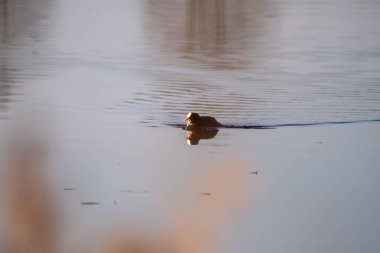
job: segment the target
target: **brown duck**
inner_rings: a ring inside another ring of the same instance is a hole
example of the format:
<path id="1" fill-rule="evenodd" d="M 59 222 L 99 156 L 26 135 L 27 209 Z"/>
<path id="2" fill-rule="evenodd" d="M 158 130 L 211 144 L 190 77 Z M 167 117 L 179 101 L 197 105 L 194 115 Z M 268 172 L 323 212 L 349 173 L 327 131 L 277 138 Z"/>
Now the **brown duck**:
<path id="1" fill-rule="evenodd" d="M 184 121 L 186 122 L 186 128 L 199 128 L 216 127 L 220 127 L 223 125 L 217 121 L 214 117 L 208 116 L 200 116 L 198 113 L 190 112 L 187 115 L 187 116 Z"/>

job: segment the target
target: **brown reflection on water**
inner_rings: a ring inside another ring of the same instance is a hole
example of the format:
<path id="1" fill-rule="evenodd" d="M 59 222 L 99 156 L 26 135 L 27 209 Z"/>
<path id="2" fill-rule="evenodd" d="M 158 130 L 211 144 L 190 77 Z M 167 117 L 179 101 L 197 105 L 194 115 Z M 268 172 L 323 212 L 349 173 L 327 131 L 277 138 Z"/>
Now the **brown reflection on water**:
<path id="1" fill-rule="evenodd" d="M 199 141 L 202 139 L 210 139 L 214 138 L 217 134 L 218 133 L 218 129 L 214 128 L 200 128 L 202 129 L 197 129 L 190 131 L 185 131 L 187 143 L 189 145 L 198 145 Z"/>
<path id="2" fill-rule="evenodd" d="M 250 39 L 259 38 L 262 29 L 260 27 L 267 24 L 260 21 L 265 13 L 266 7 L 264 1 L 254 1 L 240 0 L 236 1 L 218 0 L 203 1 L 201 0 L 187 0 L 183 1 L 165 0 L 158 3 L 150 0 L 147 4 L 147 10 L 148 14 L 146 14 L 148 34 L 157 45 L 157 49 L 166 55 L 173 53 L 177 59 L 184 58 L 188 60 L 193 60 L 199 63 L 204 67 L 223 70 L 228 69 L 244 68 L 253 59 L 242 57 L 242 54 L 247 51 L 248 47 L 252 47 Z"/>
<path id="3" fill-rule="evenodd" d="M 11 87 L 9 83 L 9 75 L 7 67 L 0 64 L 0 112 L 3 111 L 5 111 L 7 108 L 7 104 L 9 103 L 11 94 Z M 0 118 L 1 120 L 1 115 Z"/>
<path id="4" fill-rule="evenodd" d="M 186 43 L 182 50 L 186 57 L 205 63 L 205 65 L 210 66 L 216 69 L 229 69 L 242 68 L 248 64 L 248 60 L 238 55 L 247 49 L 247 38 L 243 36 L 256 36 L 258 31 L 250 30 L 255 25 L 258 13 L 251 13 L 247 14 L 247 7 L 253 7 L 256 11 L 260 11 L 264 5 L 258 1 L 234 1 L 218 0 L 206 1 L 196 0 L 196 1 L 186 1 L 185 39 Z"/>
<path id="5" fill-rule="evenodd" d="M 223 47 L 226 43 L 226 5 L 224 0 L 219 1 L 187 1 L 186 21 L 186 41 L 188 41 L 185 51 L 189 52 L 193 51 L 210 49 L 215 51 L 216 54 L 223 53 Z"/>
<path id="6" fill-rule="evenodd" d="M 43 30 L 36 26 L 37 23 L 48 17 L 46 11 L 49 7 L 51 1 L 43 0 L 33 0 L 35 1 L 20 0 L 14 1 L 4 0 L 0 2 L 0 13 L 3 15 L 0 15 L 0 34 L 1 38 L 0 43 L 9 43 L 13 42 L 17 39 L 24 37 L 33 40 L 38 40 Z"/>
<path id="7" fill-rule="evenodd" d="M 47 13 L 50 5 L 48 0 L 33 0 L 35 1 L 20 0 L 14 1 L 4 0 L 0 2 L 0 110 L 8 110 L 8 105 L 12 100 L 12 96 L 15 92 L 14 90 L 17 83 L 21 80 L 25 79 L 29 81 L 36 78 L 45 66 L 40 66 L 39 62 L 44 62 L 47 60 L 40 60 L 44 57 L 42 51 L 46 50 L 41 42 L 45 41 L 46 31 L 42 24 L 48 17 Z"/>
<path id="8" fill-rule="evenodd" d="M 0 42 L 3 42 L 8 36 L 9 15 L 9 1 L 7 0 L 2 0 L 4 1 L 0 1 L 0 14 L 1 12 L 0 19 L 0 24 L 1 22 L 0 31 L 1 40 Z"/>

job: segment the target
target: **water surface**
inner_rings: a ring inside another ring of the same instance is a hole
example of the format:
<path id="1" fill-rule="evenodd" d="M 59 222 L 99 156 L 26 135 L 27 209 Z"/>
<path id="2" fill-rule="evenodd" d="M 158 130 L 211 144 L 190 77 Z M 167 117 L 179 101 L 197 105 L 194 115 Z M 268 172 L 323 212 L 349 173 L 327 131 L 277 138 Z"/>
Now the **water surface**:
<path id="1" fill-rule="evenodd" d="M 139 227 L 143 230 L 165 226 L 166 218 L 183 186 L 192 183 L 191 176 L 204 173 L 224 159 L 235 161 L 246 174 L 246 199 L 239 217 L 226 218 L 219 232 L 210 238 L 219 243 L 216 252 L 321 252 L 379 252 L 380 223 L 374 210 L 379 210 L 380 189 L 375 179 L 379 177 L 378 165 L 380 104 L 380 3 L 376 1 L 297 1 L 199 0 L 129 1 L 3 0 L 0 4 L 0 166 L 7 164 L 7 152 L 19 138 L 20 128 L 32 135 L 41 136 L 48 152 L 46 161 L 53 188 L 69 221 L 63 230 L 63 239 L 68 248 L 82 236 L 103 231 L 105 226 L 116 223 L 125 227 Z M 220 129 L 213 139 L 201 139 L 197 146 L 188 146 L 182 129 L 173 126 L 180 124 L 189 111 L 214 116 L 224 124 L 232 126 L 266 126 L 270 129 Z M 214 196 L 208 189 L 195 189 L 196 194 L 206 198 Z"/>

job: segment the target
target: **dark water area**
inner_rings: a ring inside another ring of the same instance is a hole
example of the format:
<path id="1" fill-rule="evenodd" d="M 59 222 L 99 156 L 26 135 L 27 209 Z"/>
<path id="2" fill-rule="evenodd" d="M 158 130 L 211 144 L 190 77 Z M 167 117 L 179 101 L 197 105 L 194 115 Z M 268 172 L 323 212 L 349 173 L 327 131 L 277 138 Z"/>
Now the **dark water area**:
<path id="1" fill-rule="evenodd" d="M 255 0 L 162 0 L 94 0 L 0 0 L 0 192 L 8 192 L 19 201 L 4 202 L 5 197 L 0 193 L 0 252 L 6 248 L 3 235 L 18 227 L 41 227 L 53 230 L 39 215 L 26 225 L 7 217 L 7 210 L 19 205 L 25 210 L 32 206 L 49 206 L 45 211 L 49 214 L 53 202 L 30 202 L 27 187 L 45 184 L 25 175 L 25 200 L 10 189 L 14 181 L 6 179 L 18 146 L 26 140 L 44 147 L 38 161 L 45 166 L 49 190 L 36 187 L 36 192 L 52 192 L 63 224 L 54 226 L 60 232 L 58 252 L 71 252 L 87 242 L 85 238 L 106 238 L 106 227 L 117 227 L 129 231 L 159 231 L 180 224 L 188 231 L 177 230 L 170 241 L 178 242 L 183 252 L 379 252 L 380 223 L 377 212 L 380 208 L 379 164 L 380 132 L 380 2 L 376 0 L 361 1 Z M 183 120 L 190 111 L 217 118 L 224 127 L 208 131 L 184 131 Z M 120 252 L 97 248 L 81 252 Z M 238 206 L 240 210 L 229 216 L 227 211 Z M 216 245 L 211 251 L 203 240 Z M 41 241 L 41 245 L 51 245 L 53 240 Z M 28 243 L 15 240 L 14 245 L 28 245 Z M 49 246 L 39 252 L 53 252 Z M 224 171 L 224 167 L 234 168 L 234 172 Z M 33 238 L 23 235 L 18 239 Z"/>

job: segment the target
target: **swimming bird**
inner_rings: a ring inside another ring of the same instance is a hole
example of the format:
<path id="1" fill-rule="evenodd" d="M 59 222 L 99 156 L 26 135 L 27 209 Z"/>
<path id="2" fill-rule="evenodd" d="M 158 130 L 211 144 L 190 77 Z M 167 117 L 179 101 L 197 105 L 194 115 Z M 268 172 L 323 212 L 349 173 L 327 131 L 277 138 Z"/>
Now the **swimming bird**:
<path id="1" fill-rule="evenodd" d="M 201 116 L 197 113 L 193 112 L 189 112 L 187 115 L 187 116 L 184 121 L 186 122 L 186 128 L 199 128 L 216 127 L 220 127 L 223 125 L 217 121 L 214 117 L 208 116 Z"/>

